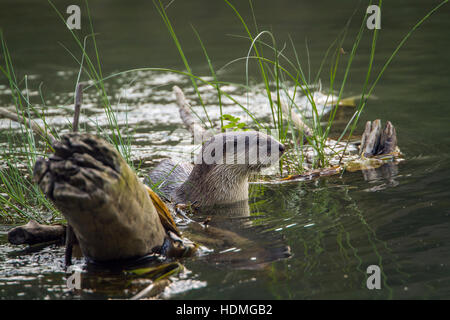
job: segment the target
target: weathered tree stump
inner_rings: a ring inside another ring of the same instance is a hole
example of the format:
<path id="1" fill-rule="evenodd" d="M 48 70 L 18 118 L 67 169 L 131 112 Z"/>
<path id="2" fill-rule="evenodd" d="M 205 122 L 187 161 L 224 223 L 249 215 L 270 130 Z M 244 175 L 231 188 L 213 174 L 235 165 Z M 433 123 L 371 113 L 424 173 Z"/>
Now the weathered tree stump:
<path id="1" fill-rule="evenodd" d="M 45 242 L 56 241 L 63 243 L 65 236 L 65 231 L 66 227 L 62 225 L 44 225 L 40 224 L 33 220 L 31 220 L 25 225 L 19 226 L 9 230 L 8 235 L 8 241 L 12 244 L 18 245 L 25 244 L 32 245 Z"/>
<path id="2" fill-rule="evenodd" d="M 48 198 L 52 200 L 73 228 L 84 256 L 89 259 L 99 262 L 134 258 L 143 256 L 157 250 L 163 243 L 166 234 L 146 188 L 113 146 L 91 134 L 69 133 L 53 144 L 54 154 L 47 159 L 42 158 L 37 161 L 35 167 L 34 178 Z"/>
<path id="3" fill-rule="evenodd" d="M 363 132 L 360 148 L 360 155 L 367 157 L 369 157 L 377 155 L 388 154 L 396 151 L 397 147 L 397 139 L 396 132 L 395 128 L 390 121 L 387 121 L 384 130 L 381 130 L 381 123 L 379 119 L 372 122 L 367 121 L 364 133 Z"/>

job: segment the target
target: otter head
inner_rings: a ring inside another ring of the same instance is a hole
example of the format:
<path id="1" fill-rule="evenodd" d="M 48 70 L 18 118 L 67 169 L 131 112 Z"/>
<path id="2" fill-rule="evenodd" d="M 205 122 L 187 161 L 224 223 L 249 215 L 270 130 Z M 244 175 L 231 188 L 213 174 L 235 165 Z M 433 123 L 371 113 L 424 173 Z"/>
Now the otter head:
<path id="1" fill-rule="evenodd" d="M 230 168 L 234 168 L 238 171 L 245 172 L 258 172 L 261 168 L 268 167 L 277 162 L 285 151 L 285 146 L 272 137 L 263 133 L 254 131 L 245 131 L 241 132 L 230 132 L 218 134 L 214 136 L 203 145 L 202 150 L 194 162 L 197 164 L 226 166 Z"/>
<path id="2" fill-rule="evenodd" d="M 248 199 L 248 177 L 262 168 L 267 167 L 277 162 L 284 152 L 284 146 L 273 138 L 260 132 L 250 131 L 243 132 L 230 132 L 218 134 L 214 136 L 204 144 L 201 151 L 195 160 L 195 164 L 188 178 L 176 191 L 176 200 L 181 201 L 195 203 L 200 206 L 233 203 Z"/>

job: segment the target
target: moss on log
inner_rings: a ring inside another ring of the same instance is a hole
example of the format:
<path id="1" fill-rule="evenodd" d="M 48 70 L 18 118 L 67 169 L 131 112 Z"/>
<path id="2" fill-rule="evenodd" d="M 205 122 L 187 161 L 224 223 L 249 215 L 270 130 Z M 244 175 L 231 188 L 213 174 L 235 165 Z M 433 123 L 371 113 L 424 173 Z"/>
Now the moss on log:
<path id="1" fill-rule="evenodd" d="M 113 146 L 91 134 L 70 133 L 61 137 L 61 141 L 53 143 L 54 154 L 47 159 L 40 158 L 36 163 L 35 167 L 34 178 L 48 198 L 52 200 L 61 211 L 74 230 L 82 251 L 86 258 L 99 262 L 134 258 L 143 256 L 157 250 L 163 244 L 166 233 L 159 219 L 158 214 L 149 196 L 147 189 Z"/>

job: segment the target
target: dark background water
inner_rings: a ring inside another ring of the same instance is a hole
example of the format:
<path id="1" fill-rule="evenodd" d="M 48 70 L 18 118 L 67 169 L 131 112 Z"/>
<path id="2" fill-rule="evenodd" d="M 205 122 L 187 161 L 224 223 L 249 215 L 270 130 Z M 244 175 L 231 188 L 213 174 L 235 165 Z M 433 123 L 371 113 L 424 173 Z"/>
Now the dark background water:
<path id="1" fill-rule="evenodd" d="M 369 179 L 360 172 L 312 181 L 276 185 L 252 186 L 250 205 L 253 214 L 262 213 L 263 217 L 258 220 L 266 232 L 282 235 L 293 253 L 292 258 L 271 263 L 264 270 L 244 269 L 225 263 L 216 264 L 202 258 L 185 261 L 192 283 L 179 285 L 191 289 L 169 297 L 198 299 L 217 298 L 274 298 L 289 299 L 358 298 L 450 298 L 450 291 L 450 181 L 450 93 L 450 35 L 450 6 L 445 5 L 418 29 L 407 42 L 384 74 L 363 114 L 361 123 L 378 118 L 390 121 L 396 126 L 400 147 L 407 160 L 394 169 L 378 171 L 378 176 Z M 71 114 L 59 107 L 70 104 L 79 66 L 60 43 L 80 56 L 69 32 L 46 1 L 4 0 L 0 4 L 0 21 L 19 79 L 29 75 L 28 86 L 35 92 L 41 82 L 46 102 L 53 106 L 50 123 L 64 129 Z M 104 75 L 135 68 L 164 67 L 184 70 L 184 66 L 152 2 L 151 1 L 90 1 L 90 9 L 97 37 Z M 304 66 L 308 70 L 308 55 L 313 78 L 326 51 L 359 4 L 343 48 L 349 53 L 367 3 L 363 1 L 257 1 L 254 5 L 259 29 L 273 31 L 280 47 L 292 37 Z M 107 84 L 107 90 L 120 110 L 119 96 L 126 102 L 130 112 L 128 119 L 134 130 L 133 149 L 136 158 L 152 159 L 180 153 L 181 148 L 169 138 L 172 131 L 181 125 L 170 91 L 173 84 L 182 85 L 195 103 L 189 80 L 172 75 L 143 72 L 112 79 Z M 194 73 L 207 76 L 209 72 L 203 53 L 190 25 L 198 31 L 216 68 L 247 54 L 249 42 L 229 35 L 245 35 L 242 27 L 230 8 L 222 1 L 176 1 L 167 9 Z M 22 259 L 10 256 L 15 249 L 6 244 L 5 234 L 0 232 L 0 298 L 49 298 L 72 297 L 65 292 L 62 272 L 41 272 Z M 409 29 L 440 1 L 398 0 L 383 2 L 380 34 L 376 50 L 375 75 Z M 344 96 L 359 95 L 365 78 L 371 38 L 368 32 L 361 44 L 351 70 Z M 366 268 L 373 264 L 382 267 L 382 290 L 366 289 Z M 245 64 L 241 62 L 227 67 L 220 75 L 224 80 L 245 83 Z M 0 79 L 0 104 L 10 105 L 5 78 Z M 251 25 L 251 14 L 247 1 L 234 4 Z M 95 108 L 95 99 L 88 100 L 86 108 L 103 124 L 102 111 Z M 84 3 L 80 3 L 82 10 L 82 35 L 90 33 Z M 0 143 L 5 143 L 9 121 L 1 120 Z M 57 1 L 56 6 L 64 13 L 66 7 L 78 1 Z M 215 96 L 206 96 L 211 111 L 217 103 Z M 321 80 L 326 89 L 328 84 L 325 73 Z M 32 101 L 38 102 L 40 97 L 32 94 Z M 252 72 L 252 78 L 258 82 L 257 73 Z M 62 252 L 55 250 L 53 254 L 60 256 Z"/>

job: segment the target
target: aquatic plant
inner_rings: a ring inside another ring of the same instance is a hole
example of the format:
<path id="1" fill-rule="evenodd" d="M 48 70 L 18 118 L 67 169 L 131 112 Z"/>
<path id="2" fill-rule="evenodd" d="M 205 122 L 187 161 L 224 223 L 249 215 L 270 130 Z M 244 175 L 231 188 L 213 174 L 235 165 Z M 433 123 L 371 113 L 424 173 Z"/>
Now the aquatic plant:
<path id="1" fill-rule="evenodd" d="M 206 127 L 216 127 L 209 114 L 199 89 L 200 84 L 210 86 L 216 93 L 220 113 L 218 131 L 241 130 L 248 128 L 267 130 L 276 133 L 278 139 L 289 147 L 290 151 L 280 161 L 280 175 L 304 171 L 305 143 L 314 150 L 313 168 L 323 168 L 329 166 L 329 160 L 339 152 L 344 152 L 356 128 L 360 118 L 376 85 L 396 55 L 415 30 L 449 0 L 444 0 L 431 10 L 409 30 L 386 61 L 379 72 L 374 76 L 373 64 L 378 36 L 378 29 L 371 30 L 372 39 L 365 80 L 355 111 L 337 140 L 346 142 L 344 151 L 331 149 L 327 143 L 344 95 L 352 64 L 366 29 L 367 12 L 363 17 L 351 49 L 345 56 L 342 47 L 348 33 L 350 23 L 356 14 L 357 9 L 348 20 L 337 38 L 327 49 L 315 75 L 311 71 L 307 44 L 307 73 L 291 37 L 288 44 L 280 46 L 273 32 L 259 29 L 251 0 L 249 2 L 251 17 L 247 21 L 229 1 L 224 1 L 244 29 L 245 35 L 236 36 L 248 40 L 249 48 L 246 54 L 231 61 L 221 68 L 216 70 L 198 31 L 192 27 L 209 67 L 210 75 L 202 76 L 195 74 L 185 54 L 164 6 L 160 0 L 154 0 L 154 4 L 175 44 L 185 67 L 186 71 L 158 67 L 128 70 L 105 76 L 102 71 L 101 56 L 97 46 L 93 23 L 86 0 L 90 33 L 83 38 L 73 30 L 69 30 L 77 46 L 78 53 L 65 48 L 79 66 L 75 89 L 85 74 L 87 81 L 83 91 L 95 90 L 106 115 L 108 124 L 106 129 L 91 119 L 97 133 L 115 146 L 125 159 L 135 170 L 140 170 L 132 163 L 132 135 L 127 123 L 119 123 L 116 113 L 105 88 L 105 82 L 112 78 L 140 71 L 169 72 L 184 76 L 190 79 L 203 110 L 204 116 L 193 112 Z M 6 78 L 10 88 L 12 101 L 20 121 L 20 135 L 12 127 L 7 134 L 9 140 L 8 149 L 1 152 L 0 183 L 0 215 L 5 219 L 20 220 L 33 218 L 41 222 L 54 220 L 60 217 L 57 211 L 34 185 L 31 180 L 34 164 L 36 157 L 44 155 L 51 149 L 49 135 L 58 138 L 58 133 L 48 126 L 46 119 L 47 107 L 40 88 L 41 106 L 31 103 L 29 98 L 27 76 L 23 81 L 16 78 L 11 57 L 2 33 L 0 33 L 4 60 L 0 70 Z M 229 82 L 220 80 L 218 71 L 238 62 L 245 62 L 245 83 L 237 85 L 247 91 L 247 104 L 243 103 L 222 88 Z M 249 101 L 249 92 L 256 88 L 251 85 L 250 63 L 256 63 L 259 77 L 256 81 L 262 84 L 270 111 L 270 119 L 259 118 L 252 110 Z M 321 77 L 326 77 L 329 81 L 325 96 L 326 104 L 332 104 L 331 112 L 327 115 L 319 108 L 316 93 L 322 88 Z M 238 106 L 250 118 L 244 122 L 236 115 L 224 114 L 222 109 L 227 99 Z M 292 116 L 292 110 L 301 116 L 311 129 L 308 135 L 297 128 Z M 36 136 L 26 118 L 38 118 L 42 124 L 43 134 Z M 310 114 L 306 115 L 303 107 L 297 101 L 301 94 L 310 106 Z M 49 2 L 65 27 L 65 19 L 53 3 Z M 95 52 L 92 58 L 86 48 L 90 42 Z M 343 76 L 338 86 L 338 77 L 343 71 Z M 381 0 L 377 4 L 383 6 Z M 282 109 L 287 105 L 287 111 Z"/>
<path id="2" fill-rule="evenodd" d="M 7 148 L 0 153 L 0 218 L 5 221 L 12 222 L 34 219 L 40 222 L 53 221 L 61 216 L 50 201 L 44 196 L 42 192 L 31 180 L 36 157 L 42 155 L 45 149 L 49 147 L 49 141 L 48 136 L 57 136 L 48 125 L 45 118 L 45 108 L 41 111 L 30 103 L 28 92 L 28 84 L 26 75 L 24 80 L 25 86 L 24 94 L 19 87 L 11 57 L 2 33 L 0 30 L 0 38 L 4 60 L 4 64 L 0 65 L 0 70 L 8 82 L 14 107 L 20 123 L 19 132 L 15 134 L 10 126 L 7 136 L 8 140 Z M 32 130 L 31 123 L 26 121 L 32 115 L 38 117 L 44 125 L 42 135 L 39 139 Z"/>
<path id="3" fill-rule="evenodd" d="M 280 173 L 283 174 L 283 168 L 287 169 L 287 173 L 303 171 L 304 153 L 303 142 L 307 142 L 314 150 L 313 168 L 323 168 L 330 165 L 329 160 L 339 154 L 344 154 L 356 128 L 361 115 L 376 85 L 387 68 L 411 34 L 436 11 L 449 1 L 444 0 L 430 11 L 409 30 L 386 61 L 372 83 L 370 80 L 373 73 L 373 64 L 379 29 L 371 29 L 372 39 L 365 80 L 355 111 L 337 140 L 336 145 L 345 139 L 345 148 L 334 149 L 328 142 L 336 115 L 343 100 L 346 85 L 349 78 L 351 67 L 362 39 L 366 31 L 368 12 L 364 14 L 350 52 L 346 54 L 342 48 L 348 32 L 350 23 L 359 9 L 355 10 L 336 39 L 328 48 L 313 80 L 311 80 L 310 62 L 308 52 L 308 74 L 306 75 L 293 40 L 290 37 L 290 45 L 295 59 L 290 59 L 286 52 L 287 44 L 279 48 L 275 35 L 271 31 L 259 29 L 251 0 L 249 2 L 253 31 L 248 22 L 228 0 L 223 1 L 230 8 L 244 29 L 245 35 L 240 37 L 248 40 L 250 44 L 247 55 L 229 62 L 219 70 L 239 61 L 245 61 L 246 83 L 242 85 L 247 91 L 247 105 L 243 106 L 232 99 L 255 123 L 247 125 L 262 129 L 275 129 L 279 140 L 291 147 L 291 152 L 280 160 Z M 199 42 L 208 64 L 213 81 L 208 81 L 199 76 L 193 74 L 183 49 L 161 0 L 153 0 L 155 5 L 174 42 L 188 72 L 165 69 L 169 71 L 184 74 L 190 78 L 210 126 L 212 122 L 204 105 L 197 83 L 202 82 L 210 85 L 217 91 L 218 103 L 220 110 L 220 131 L 230 129 L 223 123 L 224 117 L 222 110 L 224 98 L 231 98 L 219 87 L 226 82 L 219 81 L 215 70 L 198 32 L 193 28 L 195 35 Z M 248 100 L 248 92 L 252 89 L 250 85 L 249 65 L 250 61 L 255 61 L 271 113 L 271 122 L 265 125 L 251 110 Z M 304 109 L 295 100 L 301 94 L 306 98 L 311 107 L 309 126 L 312 130 L 307 134 L 297 129 L 291 115 L 292 110 L 304 116 Z M 325 74 L 329 79 L 329 87 L 326 93 L 326 103 L 333 106 L 324 126 L 325 113 L 318 106 L 316 99 L 317 88 L 321 88 L 320 78 Z M 337 79 L 342 64 L 344 64 L 343 76 L 339 86 Z M 205 124 L 204 119 L 195 113 L 201 122 Z M 287 112 L 283 108 L 283 104 L 287 105 Z M 382 8 L 382 0 L 377 5 Z M 329 63 L 328 74 L 325 67 Z M 344 62 L 344 53 L 347 61 Z M 372 0 L 368 5 L 372 5 Z"/>

